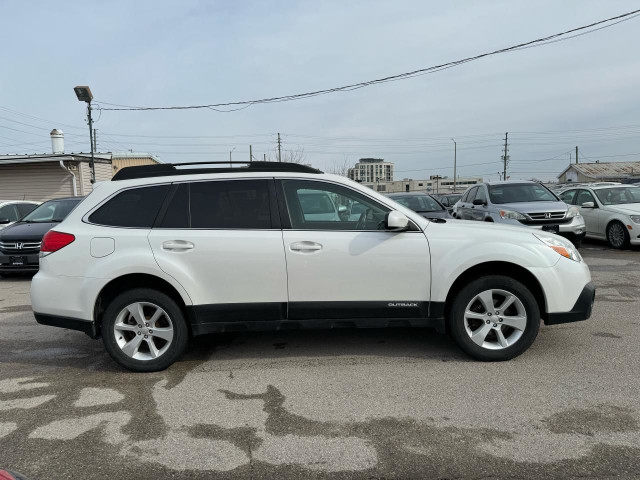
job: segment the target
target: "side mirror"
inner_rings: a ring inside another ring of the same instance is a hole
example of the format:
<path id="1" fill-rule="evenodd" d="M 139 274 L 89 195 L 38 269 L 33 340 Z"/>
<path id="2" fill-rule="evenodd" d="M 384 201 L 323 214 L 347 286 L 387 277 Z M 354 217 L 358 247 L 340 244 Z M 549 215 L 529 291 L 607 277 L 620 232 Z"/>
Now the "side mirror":
<path id="1" fill-rule="evenodd" d="M 347 213 L 348 210 L 346 206 L 345 205 L 341 205 L 338 207 L 338 211 L 340 214 Z"/>
<path id="2" fill-rule="evenodd" d="M 586 208 L 595 208 L 595 206 L 594 202 L 585 202 L 583 203 L 582 203 L 581 207 Z"/>
<path id="3" fill-rule="evenodd" d="M 11 223 L 11 220 L 7 218 L 0 218 L 0 224 L 6 224 Z"/>
<path id="4" fill-rule="evenodd" d="M 408 217 L 402 213 L 398 211 L 393 210 L 387 214 L 386 222 L 386 226 L 387 230 L 394 231 L 402 231 L 408 229 L 409 221 Z"/>
<path id="5" fill-rule="evenodd" d="M 486 202 L 484 200 L 480 199 L 474 199 L 472 203 L 474 204 L 472 205 L 478 205 L 476 206 L 482 205 L 486 205 Z"/>

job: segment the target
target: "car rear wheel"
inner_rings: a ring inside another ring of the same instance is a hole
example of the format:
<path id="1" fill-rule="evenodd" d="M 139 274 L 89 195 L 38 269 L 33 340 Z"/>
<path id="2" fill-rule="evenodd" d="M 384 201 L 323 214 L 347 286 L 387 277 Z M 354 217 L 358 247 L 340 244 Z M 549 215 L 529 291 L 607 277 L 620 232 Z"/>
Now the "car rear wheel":
<path id="1" fill-rule="evenodd" d="M 537 302 L 528 288 L 521 283 L 509 277 L 499 275 L 483 276 L 469 283 L 458 292 L 449 310 L 449 330 L 459 347 L 473 358 L 483 361 L 499 361 L 508 360 L 521 354 L 528 349 L 536 338 L 540 325 L 540 313 Z"/>
<path id="2" fill-rule="evenodd" d="M 161 292 L 150 289 L 135 289 L 123 293 L 116 297 L 107 307 L 104 314 L 102 325 L 103 342 L 107 351 L 116 362 L 130 370 L 140 372 L 162 371 L 176 361 L 185 349 L 188 341 L 188 330 L 184 316 L 180 308 L 173 299 Z"/>
<path id="3" fill-rule="evenodd" d="M 618 249 L 622 249 L 626 248 L 629 244 L 630 239 L 627 231 L 625 227 L 620 221 L 615 221 L 611 222 L 607 228 L 607 240 L 609 244 L 612 248 Z"/>

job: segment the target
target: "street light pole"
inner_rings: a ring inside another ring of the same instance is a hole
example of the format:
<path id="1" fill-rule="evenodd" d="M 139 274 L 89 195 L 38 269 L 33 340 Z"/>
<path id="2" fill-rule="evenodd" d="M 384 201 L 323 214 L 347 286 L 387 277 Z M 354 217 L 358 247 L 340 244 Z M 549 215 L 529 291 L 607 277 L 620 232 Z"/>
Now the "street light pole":
<path id="1" fill-rule="evenodd" d="M 451 139 L 454 144 L 454 178 L 453 191 L 455 194 L 456 190 L 457 174 L 456 170 L 457 166 L 457 145 L 456 141 L 452 138 Z"/>
<path id="2" fill-rule="evenodd" d="M 92 92 L 88 86 L 74 86 L 74 91 L 79 101 L 87 102 L 87 109 L 89 128 L 90 137 L 91 157 L 91 184 L 95 183 L 95 173 L 94 150 L 94 136 L 92 118 L 92 109 L 91 102 L 93 98 Z"/>
<path id="3" fill-rule="evenodd" d="M 230 167 L 232 167 L 232 153 L 236 148 L 237 147 L 233 147 L 233 148 L 229 153 L 229 157 Z"/>
<path id="4" fill-rule="evenodd" d="M 92 119 L 92 110 L 91 101 L 87 102 L 88 118 L 90 135 L 91 153 L 91 159 L 90 163 L 91 173 L 91 181 L 92 185 L 96 180 L 95 173 L 94 150 L 94 133 Z"/>

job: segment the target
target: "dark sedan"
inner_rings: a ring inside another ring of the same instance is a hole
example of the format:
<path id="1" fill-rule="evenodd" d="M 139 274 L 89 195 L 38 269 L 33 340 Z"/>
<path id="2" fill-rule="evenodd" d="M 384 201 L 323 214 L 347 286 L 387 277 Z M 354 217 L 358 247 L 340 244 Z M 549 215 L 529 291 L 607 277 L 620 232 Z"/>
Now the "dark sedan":
<path id="1" fill-rule="evenodd" d="M 83 197 L 73 197 L 53 200 L 44 203 L 15 223 L 5 228 L 0 231 L 0 274 L 24 272 L 36 272 L 39 267 L 39 255 L 40 245 L 44 234 L 60 222 L 82 201 Z"/>
<path id="2" fill-rule="evenodd" d="M 437 200 L 446 207 L 450 214 L 452 213 L 453 207 L 461 198 L 463 194 L 444 194 L 442 195 L 436 195 Z"/>
<path id="3" fill-rule="evenodd" d="M 388 197 L 412 210 L 426 218 L 452 218 L 446 208 L 437 200 L 431 195 L 420 192 L 409 192 L 407 193 L 397 193 L 387 194 Z"/>

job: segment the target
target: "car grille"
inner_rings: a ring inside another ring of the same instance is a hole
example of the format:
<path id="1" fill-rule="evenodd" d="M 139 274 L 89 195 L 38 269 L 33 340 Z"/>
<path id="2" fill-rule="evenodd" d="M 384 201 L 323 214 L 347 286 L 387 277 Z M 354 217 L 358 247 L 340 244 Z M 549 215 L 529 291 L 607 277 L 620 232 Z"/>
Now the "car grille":
<path id="1" fill-rule="evenodd" d="M 25 254 L 38 253 L 40 249 L 41 242 L 26 241 L 8 241 L 10 242 L 4 241 L 6 242 L 0 242 L 0 251 L 6 254 L 16 255 Z"/>
<path id="2" fill-rule="evenodd" d="M 562 224 L 567 223 L 571 220 L 565 217 L 566 213 L 563 211 L 559 211 L 555 212 L 549 212 L 529 213 L 525 214 L 528 215 L 529 219 L 521 220 L 521 223 L 528 225 L 547 225 Z"/>

